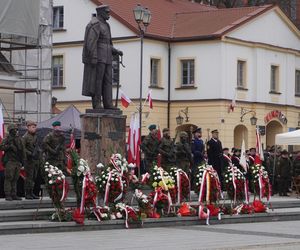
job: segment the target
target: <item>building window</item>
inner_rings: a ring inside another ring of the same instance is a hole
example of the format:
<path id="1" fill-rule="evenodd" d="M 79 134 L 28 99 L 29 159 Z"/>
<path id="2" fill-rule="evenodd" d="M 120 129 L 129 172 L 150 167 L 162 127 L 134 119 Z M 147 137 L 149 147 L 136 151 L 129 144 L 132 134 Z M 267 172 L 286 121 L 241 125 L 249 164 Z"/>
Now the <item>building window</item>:
<path id="1" fill-rule="evenodd" d="M 278 92 L 279 88 L 279 67 L 274 65 L 271 65 L 271 69 L 270 84 L 270 91 L 273 92 Z"/>
<path id="2" fill-rule="evenodd" d="M 181 60 L 181 86 L 189 86 L 194 85 L 194 60 Z"/>
<path id="3" fill-rule="evenodd" d="M 237 87 L 244 88 L 246 87 L 246 62 L 244 61 L 238 60 L 237 65 Z"/>
<path id="4" fill-rule="evenodd" d="M 150 86 L 154 86 L 155 87 L 159 86 L 160 80 L 160 59 L 157 59 L 151 58 L 150 65 Z"/>
<path id="5" fill-rule="evenodd" d="M 300 70 L 296 70 L 295 73 L 295 93 L 296 95 L 300 95 Z"/>
<path id="6" fill-rule="evenodd" d="M 119 84 L 120 74 L 120 68 L 119 59 L 119 55 L 115 55 L 113 56 L 112 67 L 112 85 L 118 86 L 117 85 Z"/>
<path id="7" fill-rule="evenodd" d="M 53 7 L 53 29 L 62 29 L 64 24 L 64 10 L 63 6 L 59 6 L 57 7 Z"/>
<path id="8" fill-rule="evenodd" d="M 63 67 L 63 56 L 53 56 L 53 78 L 52 87 L 62 87 L 63 85 L 63 76 L 64 72 Z"/>

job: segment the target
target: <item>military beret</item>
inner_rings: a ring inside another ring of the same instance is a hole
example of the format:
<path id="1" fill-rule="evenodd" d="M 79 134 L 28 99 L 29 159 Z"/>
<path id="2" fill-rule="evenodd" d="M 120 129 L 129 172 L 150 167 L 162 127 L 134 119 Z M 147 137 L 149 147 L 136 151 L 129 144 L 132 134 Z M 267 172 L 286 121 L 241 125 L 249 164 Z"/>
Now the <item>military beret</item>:
<path id="1" fill-rule="evenodd" d="M 212 133 L 218 133 L 220 132 L 216 129 L 215 129 L 210 132 Z"/>
<path id="2" fill-rule="evenodd" d="M 156 125 L 154 124 L 151 124 L 151 126 L 150 124 L 148 128 L 150 131 L 156 129 Z"/>
<path id="3" fill-rule="evenodd" d="M 229 150 L 229 148 L 223 148 L 223 151 Z"/>
<path id="4" fill-rule="evenodd" d="M 14 123 L 10 123 L 12 124 L 9 124 L 7 128 L 8 132 L 14 129 L 17 129 L 17 127 Z"/>
<path id="5" fill-rule="evenodd" d="M 163 130 L 163 134 L 165 132 L 169 132 L 170 131 L 169 128 L 164 128 Z"/>
<path id="6" fill-rule="evenodd" d="M 99 5 L 101 6 L 97 6 L 96 9 L 97 13 L 102 11 L 106 9 L 109 9 L 109 5 Z"/>
<path id="7" fill-rule="evenodd" d="M 57 126 L 61 126 L 61 122 L 59 121 L 54 121 L 52 124 L 53 127 Z"/>
<path id="8" fill-rule="evenodd" d="M 194 133 L 198 133 L 196 132 L 201 133 L 202 131 L 202 129 L 200 128 L 196 128 L 193 132 Z"/>
<path id="9" fill-rule="evenodd" d="M 26 126 L 28 126 L 35 125 L 36 127 L 37 123 L 31 120 L 30 120 L 26 122 Z"/>
<path id="10" fill-rule="evenodd" d="M 288 151 L 284 149 L 284 150 L 281 151 L 281 154 L 286 155 L 288 154 Z"/>

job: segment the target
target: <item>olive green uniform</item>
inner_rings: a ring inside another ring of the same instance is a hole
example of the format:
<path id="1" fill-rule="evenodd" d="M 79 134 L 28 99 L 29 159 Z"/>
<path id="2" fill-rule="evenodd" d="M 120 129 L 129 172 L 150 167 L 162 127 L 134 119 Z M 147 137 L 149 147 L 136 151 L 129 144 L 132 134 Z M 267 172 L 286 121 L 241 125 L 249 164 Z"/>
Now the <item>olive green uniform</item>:
<path id="1" fill-rule="evenodd" d="M 183 142 L 181 141 L 176 144 L 176 149 L 175 147 L 176 153 L 176 161 L 177 167 L 182 169 L 183 170 L 187 173 L 190 173 L 190 166 L 192 162 L 192 154 L 190 146 L 187 142 Z"/>
<path id="2" fill-rule="evenodd" d="M 158 150 L 160 142 L 157 137 L 150 134 L 144 138 L 144 139 L 141 145 L 141 149 L 142 149 L 145 155 L 146 170 L 149 171 L 152 166 L 154 161 L 157 161 Z"/>
<path id="3" fill-rule="evenodd" d="M 43 145 L 44 143 L 45 160 L 50 164 L 57 167 L 65 173 L 66 173 L 65 152 L 65 138 L 62 132 L 54 131 L 52 131 L 44 138 Z"/>
<path id="4" fill-rule="evenodd" d="M 14 199 L 17 197 L 16 186 L 19 177 L 20 169 L 25 159 L 25 152 L 21 138 L 17 135 L 13 136 L 10 133 L 8 136 L 4 138 L 0 146 L 0 150 L 2 150 L 5 152 L 4 161 L 5 169 L 5 173 L 4 190 L 6 198 L 10 198 Z"/>
<path id="5" fill-rule="evenodd" d="M 276 163 L 276 167 L 275 169 L 276 173 L 276 177 L 278 185 L 278 189 L 279 195 L 286 195 L 287 192 L 289 187 L 289 183 L 291 179 L 292 171 L 292 166 L 291 162 L 289 158 L 286 158 L 280 157 L 278 161 Z"/>
<path id="6" fill-rule="evenodd" d="M 39 148 L 37 140 L 37 135 L 26 132 L 22 139 L 24 145 L 26 157 L 25 166 L 26 179 L 25 180 L 25 189 L 26 197 L 28 194 L 33 197 L 33 190 L 36 177 L 40 166 L 41 158 L 40 148 Z"/>
<path id="7" fill-rule="evenodd" d="M 159 152 L 161 155 L 161 164 L 162 168 L 168 172 L 170 171 L 170 168 L 176 166 L 176 158 L 174 145 L 173 141 L 169 138 L 163 137 L 159 146 Z"/>

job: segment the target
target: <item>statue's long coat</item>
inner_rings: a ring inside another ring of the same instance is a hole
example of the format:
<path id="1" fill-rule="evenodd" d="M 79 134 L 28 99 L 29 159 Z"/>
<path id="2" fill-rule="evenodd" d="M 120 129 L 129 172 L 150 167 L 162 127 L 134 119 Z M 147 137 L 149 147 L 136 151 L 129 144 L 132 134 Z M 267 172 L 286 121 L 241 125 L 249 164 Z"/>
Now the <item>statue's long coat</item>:
<path id="1" fill-rule="evenodd" d="M 109 24 L 105 20 L 100 17 L 93 17 L 89 24 L 86 27 L 85 33 L 83 50 L 82 57 L 82 61 L 84 64 L 84 70 L 82 90 L 82 95 L 87 96 L 95 96 L 97 85 L 101 84 L 101 82 L 97 82 L 96 76 L 97 70 L 97 63 L 112 64 L 112 54 L 118 51 L 112 46 L 111 34 Z"/>

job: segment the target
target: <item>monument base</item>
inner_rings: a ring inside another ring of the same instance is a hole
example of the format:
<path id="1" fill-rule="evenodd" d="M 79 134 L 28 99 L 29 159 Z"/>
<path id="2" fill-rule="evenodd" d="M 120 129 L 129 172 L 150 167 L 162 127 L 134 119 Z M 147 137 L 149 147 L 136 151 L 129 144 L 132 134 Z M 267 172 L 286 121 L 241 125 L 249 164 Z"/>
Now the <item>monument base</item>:
<path id="1" fill-rule="evenodd" d="M 81 115 L 81 124 L 82 128 L 81 135 L 81 150 L 80 154 L 82 158 L 88 161 L 90 167 L 92 172 L 96 172 L 96 167 L 99 162 L 105 165 L 109 163 L 110 157 L 113 153 L 119 153 L 125 157 L 126 143 L 126 116 L 122 114 L 122 110 L 108 110 L 102 109 L 100 110 L 87 110 L 86 109 L 87 113 Z"/>

